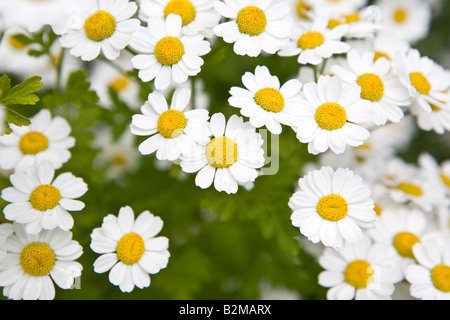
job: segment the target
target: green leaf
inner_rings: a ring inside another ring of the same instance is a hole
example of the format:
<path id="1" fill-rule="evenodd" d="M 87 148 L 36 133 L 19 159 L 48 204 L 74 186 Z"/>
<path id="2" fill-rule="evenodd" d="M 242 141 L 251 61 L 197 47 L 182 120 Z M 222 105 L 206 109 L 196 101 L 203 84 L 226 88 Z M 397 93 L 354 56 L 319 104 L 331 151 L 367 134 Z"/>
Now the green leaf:
<path id="1" fill-rule="evenodd" d="M 86 104 L 89 105 L 94 105 L 98 100 L 96 92 L 90 89 L 90 83 L 86 79 L 86 70 L 77 70 L 72 73 L 69 77 L 67 84 L 67 100 L 76 105 L 80 107 Z"/>
<path id="2" fill-rule="evenodd" d="M 5 74 L 4 73 L 1 77 L 0 75 L 0 96 L 3 95 L 4 92 L 8 91 L 11 87 L 11 81 L 9 77 Z"/>
<path id="3" fill-rule="evenodd" d="M 2 90 L 0 97 L 0 103 L 6 106 L 13 105 L 34 105 L 39 101 L 39 97 L 34 94 L 37 91 L 44 85 L 41 81 L 41 77 L 37 76 L 34 76 L 11 88 L 6 90 Z M 4 78 L 3 80 L 4 83 L 2 87 L 7 88 L 6 83 Z"/>
<path id="4" fill-rule="evenodd" d="M 6 122 L 14 124 L 18 126 L 27 126 L 31 124 L 31 121 L 26 117 L 20 114 L 15 111 L 8 108 L 6 108 L 6 116 L 5 118 Z"/>

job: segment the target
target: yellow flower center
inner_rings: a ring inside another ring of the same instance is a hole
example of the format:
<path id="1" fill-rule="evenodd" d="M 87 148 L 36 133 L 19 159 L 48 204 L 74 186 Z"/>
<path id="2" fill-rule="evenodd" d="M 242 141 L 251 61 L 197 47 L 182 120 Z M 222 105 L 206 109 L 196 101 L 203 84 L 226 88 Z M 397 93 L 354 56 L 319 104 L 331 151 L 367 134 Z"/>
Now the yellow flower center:
<path id="1" fill-rule="evenodd" d="M 400 24 L 405 22 L 408 16 L 408 12 L 407 9 L 403 8 L 398 8 L 394 11 L 393 15 L 394 21 Z"/>
<path id="2" fill-rule="evenodd" d="M 129 82 L 129 80 L 128 76 L 124 75 L 120 75 L 111 82 L 110 86 L 114 91 L 119 92 L 125 89 L 127 86 Z"/>
<path id="3" fill-rule="evenodd" d="M 376 61 L 381 58 L 383 57 L 387 59 L 387 60 L 391 60 L 390 56 L 387 54 L 383 52 L 379 51 L 375 51 L 374 57 L 374 61 Z"/>
<path id="4" fill-rule="evenodd" d="M 380 77 L 374 74 L 370 73 L 366 73 L 359 76 L 357 80 L 357 84 L 361 87 L 361 98 L 372 101 L 379 101 L 383 97 L 384 91 L 384 86 L 383 82 Z"/>
<path id="5" fill-rule="evenodd" d="M 318 32 L 313 31 L 302 34 L 298 40 L 298 46 L 303 50 L 316 48 L 317 47 L 323 44 L 325 39 L 323 35 L 319 32 Z"/>
<path id="6" fill-rule="evenodd" d="M 87 37 L 91 40 L 99 42 L 112 36 L 116 28 L 116 21 L 112 15 L 108 12 L 101 10 L 99 10 L 88 17 L 85 22 L 84 27 L 85 33 Z"/>
<path id="7" fill-rule="evenodd" d="M 393 241 L 393 245 L 397 251 L 402 257 L 409 258 L 414 258 L 414 254 L 413 253 L 412 248 L 415 244 L 420 242 L 420 239 L 415 235 L 409 232 L 400 232 L 394 237 Z"/>
<path id="8" fill-rule="evenodd" d="M 175 37 L 169 36 L 163 38 L 158 41 L 156 45 L 154 50 L 156 58 L 161 64 L 165 65 L 170 66 L 180 61 L 185 52 L 183 44 L 180 39 Z"/>
<path id="9" fill-rule="evenodd" d="M 284 108 L 284 104 L 285 104 L 283 95 L 277 90 L 272 88 L 264 88 L 258 91 L 257 91 L 254 98 L 256 103 L 263 109 L 267 111 L 275 112 L 276 113 L 282 111 Z"/>
<path id="10" fill-rule="evenodd" d="M 20 41 L 12 35 L 8 37 L 9 42 L 12 47 L 19 50 L 24 49 L 26 46 L 26 44 Z"/>
<path id="11" fill-rule="evenodd" d="M 327 28 L 330 29 L 332 29 L 344 23 L 344 21 L 336 18 L 330 18 L 328 22 Z"/>
<path id="12" fill-rule="evenodd" d="M 171 109 L 164 112 L 159 116 L 157 123 L 158 130 L 161 135 L 166 138 L 175 138 L 181 135 L 183 131 L 187 124 L 187 120 L 184 114 L 180 111 Z"/>
<path id="13" fill-rule="evenodd" d="M 357 12 L 353 12 L 355 13 L 351 13 L 343 15 L 343 16 L 345 19 L 346 23 L 348 23 L 357 22 L 361 20 L 360 14 Z"/>
<path id="14" fill-rule="evenodd" d="M 443 174 L 440 175 L 443 182 L 446 186 L 450 188 L 450 177 Z"/>
<path id="15" fill-rule="evenodd" d="M 221 137 L 217 137 L 211 140 L 208 144 L 206 148 L 206 156 L 208 161 L 213 167 L 218 168 L 225 168 L 229 167 L 234 164 L 237 160 L 238 156 L 238 149 L 236 143 L 231 139 L 223 136 Z"/>
<path id="16" fill-rule="evenodd" d="M 431 278 L 434 285 L 437 289 L 443 292 L 448 293 L 450 292 L 450 266 L 444 265 L 445 264 L 440 264 L 433 268 L 431 272 Z"/>
<path id="17" fill-rule="evenodd" d="M 238 13 L 236 21 L 240 32 L 247 34 L 251 36 L 255 36 L 258 35 L 264 31 L 267 23 L 267 19 L 264 11 L 259 8 L 255 6 L 248 6 L 241 9 Z"/>
<path id="18" fill-rule="evenodd" d="M 422 196 L 423 194 L 423 189 L 418 186 L 408 182 L 401 182 L 396 188 L 410 195 L 415 196 Z"/>
<path id="19" fill-rule="evenodd" d="M 342 196 L 334 194 L 330 194 L 321 198 L 317 204 L 316 209 L 319 215 L 324 219 L 331 221 L 338 221 L 346 217 L 348 209 L 348 205 L 346 201 Z"/>
<path id="20" fill-rule="evenodd" d="M 40 185 L 33 190 L 30 195 L 30 202 L 32 206 L 36 209 L 40 211 L 45 211 L 53 208 L 57 206 L 61 198 L 60 191 L 55 187 L 51 185 Z"/>
<path id="21" fill-rule="evenodd" d="M 36 154 L 45 150 L 48 148 L 48 140 L 46 136 L 39 132 L 29 132 L 24 135 L 21 138 L 19 142 L 19 148 L 23 154 L 27 154 L 32 155 Z"/>
<path id="22" fill-rule="evenodd" d="M 382 211 L 383 211 L 381 207 L 382 206 L 379 206 L 376 202 L 374 205 L 374 212 L 375 212 L 377 216 L 381 216 Z"/>
<path id="23" fill-rule="evenodd" d="M 410 73 L 410 80 L 412 85 L 416 88 L 419 93 L 426 95 L 431 91 L 431 85 L 427 79 L 422 73 L 418 72 L 412 72 L 414 73 Z"/>
<path id="24" fill-rule="evenodd" d="M 307 12 L 311 10 L 311 6 L 306 3 L 305 1 L 301 0 L 297 2 L 296 11 L 299 17 L 304 19 L 307 18 L 308 18 Z"/>
<path id="25" fill-rule="evenodd" d="M 185 26 L 189 24 L 189 23 L 193 21 L 196 15 L 196 11 L 194 5 L 188 0 L 171 0 L 166 6 L 164 10 L 164 15 L 166 19 L 169 14 L 175 14 L 180 16 L 182 20 L 182 25 Z"/>
<path id="26" fill-rule="evenodd" d="M 330 102 L 331 103 L 326 103 L 318 107 L 315 114 L 315 119 L 317 123 L 322 129 L 329 130 L 335 130 L 340 128 L 344 126 L 346 122 L 346 118 L 347 118 L 345 109 L 339 104 Z"/>
<path id="27" fill-rule="evenodd" d="M 111 161 L 113 165 L 118 166 L 122 166 L 126 163 L 126 159 L 124 155 L 120 154 L 115 154 L 112 159 Z"/>
<path id="28" fill-rule="evenodd" d="M 33 276 L 38 277 L 46 275 L 51 271 L 55 263 L 55 255 L 51 248 L 47 244 L 40 242 L 34 242 L 30 243 L 24 247 L 20 255 L 20 263 L 23 270 L 29 274 Z"/>
<path id="29" fill-rule="evenodd" d="M 349 263 L 344 273 L 345 281 L 349 284 L 357 289 L 365 288 L 370 283 L 373 278 L 374 271 L 371 265 L 367 262 L 363 260 L 356 260 L 350 263 Z"/>
<path id="30" fill-rule="evenodd" d="M 145 246 L 143 238 L 139 234 L 133 233 L 128 233 L 123 236 L 119 241 L 116 248 L 117 256 L 119 260 L 128 265 L 136 264 L 141 258 L 145 251 Z"/>

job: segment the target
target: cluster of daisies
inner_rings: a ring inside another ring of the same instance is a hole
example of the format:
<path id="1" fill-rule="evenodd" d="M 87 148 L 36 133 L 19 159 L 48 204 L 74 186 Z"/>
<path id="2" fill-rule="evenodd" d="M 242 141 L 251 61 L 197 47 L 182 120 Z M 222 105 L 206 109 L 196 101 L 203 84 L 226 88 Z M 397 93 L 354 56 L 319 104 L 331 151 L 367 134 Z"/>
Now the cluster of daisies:
<path id="1" fill-rule="evenodd" d="M 146 137 L 136 150 L 142 155 L 154 155 L 158 161 L 178 165 L 185 174 L 195 174 L 195 185 L 203 189 L 214 187 L 217 191 L 235 195 L 239 187 L 252 188 L 266 163 L 262 129 L 279 136 L 287 126 L 294 131 L 297 138 L 318 161 L 306 169 L 289 201 L 292 223 L 308 241 L 325 247 L 318 258 L 324 270 L 319 277 L 319 284 L 329 288 L 327 299 L 391 299 L 397 283 L 409 281 L 411 296 L 420 299 L 450 299 L 450 242 L 449 233 L 450 163 L 439 164 L 430 154 L 423 154 L 417 164 L 406 163 L 395 154 L 411 137 L 410 126 L 443 135 L 450 130 L 450 72 L 413 47 L 427 35 L 432 17 L 432 3 L 424 0 L 380 0 L 369 6 L 366 0 L 139 0 L 67 1 L 54 0 L 39 4 L 39 9 L 29 0 L 0 5 L 5 17 L 3 28 L 26 24 L 30 33 L 49 23 L 57 35 L 61 52 L 76 60 L 92 64 L 92 84 L 105 107 L 111 107 L 107 89 L 113 89 L 135 112 L 128 129 L 115 145 L 107 129 L 93 144 L 103 150 L 97 163 L 108 161 L 117 166 L 110 179 L 138 167 L 134 136 Z M 73 219 L 69 211 L 81 211 L 85 204 L 78 199 L 88 191 L 84 181 L 68 172 L 53 176 L 70 158 L 69 150 L 75 144 L 66 121 L 44 109 L 32 118 L 28 128 L 11 125 L 12 133 L 0 137 L 0 169 L 13 171 L 10 175 L 11 187 L 2 190 L 2 198 L 9 203 L 3 210 L 6 219 L 14 223 L 1 226 L 0 286 L 4 286 L 4 295 L 13 299 L 50 299 L 55 295 L 52 281 L 65 290 L 70 287 L 83 268 L 75 260 L 81 256 L 82 248 L 72 237 Z M 91 248 L 101 255 L 93 266 L 99 274 L 110 270 L 110 281 L 125 292 L 150 286 L 150 275 L 166 267 L 169 257 L 167 238 L 155 236 L 162 230 L 162 220 L 146 211 L 135 217 L 131 208 L 125 205 L 117 215 L 106 216 L 101 227 L 93 230 Z M 232 45 L 235 55 L 253 57 L 264 56 L 295 57 L 299 63 L 290 80 L 281 83 L 275 70 L 261 65 L 242 74 L 240 82 L 228 89 L 228 105 L 240 111 L 227 119 L 222 112 L 211 114 L 194 78 L 206 67 L 204 58 L 219 41 Z M 151 84 L 152 89 L 144 103 L 138 99 L 139 82 Z M 33 19 L 25 20 L 11 14 L 11 6 L 20 6 L 23 19 L 32 13 Z M 21 50 L 13 38 L 6 37 L 8 46 Z M 138 79 L 131 79 L 127 71 L 136 70 Z M 45 9 L 45 14 L 36 15 L 36 11 Z"/>

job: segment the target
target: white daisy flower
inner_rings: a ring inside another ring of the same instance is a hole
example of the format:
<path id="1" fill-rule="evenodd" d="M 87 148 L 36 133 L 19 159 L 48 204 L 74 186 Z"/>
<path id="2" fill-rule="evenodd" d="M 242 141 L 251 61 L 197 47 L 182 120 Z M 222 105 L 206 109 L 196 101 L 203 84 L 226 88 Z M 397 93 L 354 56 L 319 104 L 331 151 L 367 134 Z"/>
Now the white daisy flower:
<path id="1" fill-rule="evenodd" d="M 446 109 L 437 107 L 431 104 L 431 112 L 426 112 L 423 108 L 416 104 L 415 104 L 410 107 L 411 114 L 416 117 L 418 127 L 422 130 L 427 131 L 432 131 L 440 135 L 444 135 L 445 133 L 450 131 L 450 106 Z"/>
<path id="2" fill-rule="evenodd" d="M 8 237 L 14 232 L 13 225 L 9 223 L 3 223 L 1 224 L 0 225 L 0 256 L 1 260 L 0 261 L 3 261 L 4 258 L 6 253 L 5 243 Z M 3 262 L 0 262 L 0 266 L 1 264 Z"/>
<path id="3" fill-rule="evenodd" d="M 183 33 L 189 35 L 200 33 L 208 38 L 212 36 L 212 28 L 219 23 L 221 16 L 214 8 L 213 4 L 214 0 L 141 0 L 139 15 L 142 21 L 148 21 L 148 18 L 152 16 L 158 16 L 164 18 L 166 18 L 170 13 L 179 15 L 182 19 Z"/>
<path id="4" fill-rule="evenodd" d="M 118 217 L 110 214 L 104 218 L 101 228 L 94 229 L 91 235 L 91 242 L 90 246 L 93 251 L 102 255 L 94 261 L 94 271 L 97 273 L 103 273 L 109 271 L 109 279 L 111 283 L 119 287 L 122 292 L 130 292 L 136 287 L 141 289 L 150 286 L 150 278 L 149 274 L 155 274 L 167 266 L 170 256 L 168 249 L 169 241 L 166 237 L 160 236 L 155 236 L 162 230 L 163 222 L 160 217 L 155 216 L 148 211 L 144 211 L 135 218 L 134 212 L 131 207 L 126 206 L 119 210 Z"/>
<path id="5" fill-rule="evenodd" d="M 288 0 L 288 4 L 289 3 L 291 8 L 290 13 L 294 21 L 294 23 L 297 22 L 310 20 L 313 16 L 314 14 L 313 9 L 315 2 L 314 0 Z"/>
<path id="6" fill-rule="evenodd" d="M 74 283 L 74 279 L 80 277 L 83 268 L 81 264 L 75 261 L 83 254 L 83 247 L 76 241 L 72 239 L 72 233 L 68 231 L 64 231 L 60 229 L 48 230 L 44 230 L 37 234 L 33 235 L 26 232 L 24 224 L 14 223 L 14 234 L 8 237 L 5 246 L 7 251 L 6 256 L 3 260 L 4 264 L 0 264 L 0 286 L 4 287 L 3 294 L 8 298 L 14 300 L 52 300 L 55 296 L 55 284 L 62 289 L 70 289 Z"/>
<path id="7" fill-rule="evenodd" d="M 147 27 L 140 27 L 133 35 L 130 46 L 139 52 L 131 61 L 134 68 L 139 70 L 138 76 L 143 82 L 148 82 L 154 79 L 154 85 L 157 90 L 165 90 L 174 82 L 177 84 L 181 84 L 187 81 L 188 77 L 198 75 L 204 62 L 201 56 L 205 55 L 211 50 L 210 43 L 204 39 L 202 35 L 198 34 L 192 36 L 184 35 L 182 31 L 182 20 L 179 15 L 169 14 L 166 19 L 156 16 L 149 18 Z"/>
<path id="8" fill-rule="evenodd" d="M 130 2 L 127 0 L 97 0 L 85 4 L 86 7 L 68 20 L 70 24 L 59 40 L 62 47 L 66 48 L 70 48 L 70 52 L 73 56 L 78 57 L 85 61 L 90 61 L 96 59 L 101 52 L 108 60 L 114 60 L 119 57 L 121 51 L 129 44 L 132 34 L 141 23 L 138 19 L 131 18 L 136 12 L 138 8 L 135 2 Z"/>
<path id="9" fill-rule="evenodd" d="M 327 292 L 327 300 L 391 300 L 395 289 L 395 283 L 402 281 L 402 275 L 396 264 L 395 253 L 393 249 L 382 244 L 373 242 L 366 234 L 361 241 L 352 244 L 348 243 L 338 251 L 327 247 L 319 258 L 318 262 L 325 270 L 320 273 L 318 279 L 319 284 L 324 287 L 330 288 Z"/>
<path id="10" fill-rule="evenodd" d="M 367 4 L 367 0 L 337 0 L 339 1 L 333 0 L 313 0 L 313 6 L 315 14 L 318 15 L 318 14 L 322 15 L 339 14 L 337 15 L 353 13 Z"/>
<path id="11" fill-rule="evenodd" d="M 232 114 L 227 123 L 224 115 L 220 112 L 212 115 L 210 122 L 213 138 L 209 141 L 202 144 L 198 144 L 192 152 L 183 155 L 181 163 L 181 167 L 184 172 L 191 173 L 198 172 L 195 179 L 195 184 L 204 190 L 213 184 L 217 191 L 224 191 L 229 194 L 236 193 L 238 189 L 238 185 L 244 185 L 254 181 L 258 176 L 258 169 L 264 165 L 264 151 L 262 148 L 263 140 L 261 136 L 249 122 L 244 123 L 243 118 Z"/>
<path id="12" fill-rule="evenodd" d="M 433 180 L 433 183 L 444 191 L 446 195 L 450 201 L 450 160 L 446 159 L 439 163 L 431 154 L 424 152 L 418 158 L 418 163 L 422 171 L 426 173 L 430 180 Z"/>
<path id="13" fill-rule="evenodd" d="M 348 30 L 344 36 L 344 38 L 349 39 L 355 38 L 356 39 L 361 39 L 368 38 L 372 39 L 376 34 L 379 29 L 379 26 L 374 18 L 375 13 L 373 7 L 365 7 L 361 9 L 353 11 L 349 11 L 342 13 L 331 13 L 329 17 L 328 28 L 332 29 L 338 25 L 347 24 L 348 26 Z"/>
<path id="14" fill-rule="evenodd" d="M 413 246 L 413 250 L 417 263 L 409 266 L 406 271 L 406 280 L 411 283 L 410 292 L 413 297 L 423 300 L 450 300 L 450 244 L 448 238 L 445 246 L 431 241 L 425 244 L 418 243 Z"/>
<path id="15" fill-rule="evenodd" d="M 378 0 L 375 4 L 379 7 L 380 13 L 381 31 L 393 35 L 410 43 L 414 43 L 426 37 L 429 31 L 430 24 L 432 17 L 430 5 L 424 1 L 420 0 Z"/>
<path id="16" fill-rule="evenodd" d="M 75 145 L 75 139 L 69 135 L 71 131 L 71 127 L 65 119 L 59 116 L 52 117 L 49 109 L 43 109 L 30 118 L 31 124 L 27 126 L 20 127 L 10 123 L 11 133 L 7 135 L 0 136 L 0 169 L 14 169 L 18 171 L 22 171 L 29 167 L 46 160 L 51 161 L 55 168 L 58 169 L 71 158 L 71 154 L 69 150 Z"/>
<path id="17" fill-rule="evenodd" d="M 326 247 L 341 248 L 346 241 L 353 243 L 361 240 L 363 236 L 363 229 L 372 227 L 375 221 L 374 202 L 370 197 L 370 189 L 363 182 L 361 177 L 355 174 L 349 169 L 338 168 L 335 172 L 330 166 L 325 166 L 318 170 L 312 170 L 299 180 L 299 189 L 290 198 L 288 204 L 293 211 L 291 218 L 292 225 L 299 228 L 301 234 L 314 243 L 322 242 Z"/>
<path id="18" fill-rule="evenodd" d="M 74 222 L 73 218 L 68 211 L 80 211 L 85 207 L 84 203 L 75 199 L 80 197 L 85 194 L 87 190 L 87 186 L 83 179 L 75 177 L 72 173 L 67 172 L 59 174 L 55 179 L 54 177 L 55 171 L 50 162 L 46 161 L 36 166 L 30 167 L 24 172 L 16 172 L 10 176 L 12 187 L 8 187 L 2 190 L 1 196 L 3 200 L 10 202 L 3 210 L 6 219 L 20 223 L 25 225 L 26 233 L 35 234 L 39 232 L 43 229 L 50 230 L 58 227 L 66 231 L 70 230 L 73 226 Z"/>
<path id="19" fill-rule="evenodd" d="M 382 57 L 386 58 L 392 62 L 398 54 L 405 54 L 411 47 L 409 43 L 405 40 L 399 38 L 391 34 L 383 32 L 378 32 L 373 39 L 370 39 L 371 45 L 370 51 L 374 51 L 375 55 L 374 59 L 376 60 Z"/>
<path id="20" fill-rule="evenodd" d="M 169 107 L 165 97 L 159 91 L 155 91 L 149 94 L 148 100 L 141 108 L 142 114 L 133 115 L 130 129 L 133 134 L 141 136 L 152 136 L 139 144 L 139 150 L 144 156 L 156 152 L 156 158 L 160 160 L 176 161 L 183 153 L 188 152 L 192 149 L 194 143 L 206 143 L 209 139 L 211 133 L 208 122 L 209 118 L 209 112 L 205 109 L 200 109 L 186 110 L 189 104 L 191 94 L 191 90 L 187 88 L 179 88 L 175 90 Z"/>
<path id="21" fill-rule="evenodd" d="M 335 54 L 341 54 L 346 52 L 350 49 L 350 45 L 342 41 L 341 40 L 348 30 L 349 26 L 345 24 L 339 25 L 332 29 L 328 29 L 328 18 L 327 18 L 321 16 L 314 19 L 313 23 L 299 23 L 294 25 L 291 33 L 290 40 L 277 54 L 281 56 L 298 56 L 298 62 L 301 64 L 308 64 L 317 65 L 323 62 L 323 60 L 331 57 Z"/>
<path id="22" fill-rule="evenodd" d="M 410 106 L 411 100 L 410 95 L 406 87 L 400 81 L 397 75 L 393 73 L 390 61 L 386 59 L 375 59 L 375 52 L 368 51 L 361 55 L 356 50 L 352 50 L 347 53 L 347 66 L 334 65 L 331 69 L 333 74 L 339 77 L 346 83 L 355 83 L 361 87 L 361 98 L 370 102 L 373 112 L 373 123 L 376 125 L 384 125 L 387 121 L 398 122 L 404 117 L 402 107 Z"/>
<path id="23" fill-rule="evenodd" d="M 251 57 L 259 56 L 263 52 L 270 54 L 274 54 L 288 42 L 293 20 L 290 14 L 290 6 L 284 1 L 274 1 L 270 0 L 258 1 L 246 1 L 224 0 L 224 1 L 214 1 L 214 8 L 225 18 L 230 19 L 218 25 L 213 29 L 216 35 L 223 38 L 225 42 L 234 44 L 233 47 L 235 53 L 239 55 L 247 55 Z"/>
<path id="24" fill-rule="evenodd" d="M 292 116 L 292 122 L 295 128 L 299 141 L 303 143 L 308 143 L 308 151 L 312 154 L 318 154 L 330 149 L 337 154 L 343 153 L 347 144 L 354 147 L 362 145 L 369 138 L 370 134 L 368 130 L 360 125 L 372 122 L 372 110 L 369 101 L 361 99 L 361 87 L 355 84 L 344 84 L 340 78 L 327 76 L 320 76 L 317 83 L 313 82 L 306 83 L 303 87 L 304 98 L 296 109 Z"/>
<path id="25" fill-rule="evenodd" d="M 450 87 L 450 78 L 444 68 L 426 56 L 421 56 L 420 52 L 416 49 L 410 49 L 405 55 L 399 54 L 394 61 L 393 66 L 395 70 L 399 75 L 402 82 L 408 88 L 413 99 L 413 103 L 417 103 L 425 112 L 431 112 L 433 108 L 438 108 L 449 109 L 450 101 L 450 95 L 447 91 Z"/>
<path id="26" fill-rule="evenodd" d="M 290 117 L 293 108 L 297 107 L 299 100 L 302 84 L 299 80 L 295 79 L 290 80 L 281 86 L 278 77 L 271 75 L 269 69 L 265 66 L 257 66 L 254 74 L 247 72 L 242 76 L 242 81 L 246 89 L 239 87 L 232 87 L 229 92 L 231 96 L 228 100 L 229 104 L 234 107 L 239 108 L 242 115 L 248 117 L 251 124 L 257 128 L 264 126 L 273 134 L 279 134 L 283 131 L 281 124 L 290 125 Z"/>

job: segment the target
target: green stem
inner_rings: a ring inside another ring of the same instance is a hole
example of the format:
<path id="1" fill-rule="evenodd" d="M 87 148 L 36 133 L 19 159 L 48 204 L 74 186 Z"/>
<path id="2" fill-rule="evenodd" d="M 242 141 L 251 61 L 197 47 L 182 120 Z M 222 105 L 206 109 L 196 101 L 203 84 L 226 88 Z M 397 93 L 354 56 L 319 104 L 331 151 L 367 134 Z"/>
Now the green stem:
<path id="1" fill-rule="evenodd" d="M 63 61 L 64 61 L 65 49 L 63 48 L 62 47 L 60 55 L 61 54 L 60 58 L 57 63 L 57 74 L 55 88 L 56 92 L 59 93 L 61 88 L 62 71 Z"/>

